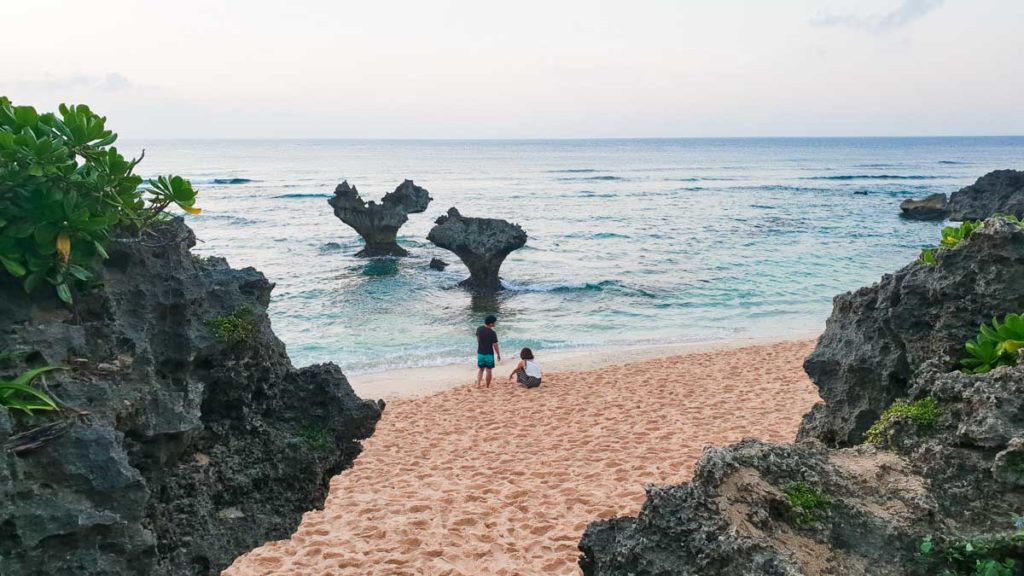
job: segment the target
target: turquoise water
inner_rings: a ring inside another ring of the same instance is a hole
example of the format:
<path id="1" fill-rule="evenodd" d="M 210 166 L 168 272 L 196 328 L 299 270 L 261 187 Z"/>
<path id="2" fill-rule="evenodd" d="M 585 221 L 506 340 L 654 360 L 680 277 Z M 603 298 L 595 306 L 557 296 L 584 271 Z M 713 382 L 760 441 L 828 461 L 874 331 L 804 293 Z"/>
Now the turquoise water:
<path id="1" fill-rule="evenodd" d="M 900 199 L 956 190 L 990 170 L 1024 165 L 1024 138 L 933 138 L 925 139 L 745 139 L 543 141 L 176 141 L 120 142 L 122 150 L 147 149 L 142 174 L 177 173 L 191 178 L 201 191 L 202 215 L 189 220 L 201 241 L 196 252 L 226 256 L 234 267 L 256 266 L 277 284 L 270 313 L 275 327 L 297 365 L 333 360 L 350 373 L 466 361 L 474 353 L 473 332 L 485 313 L 495 312 L 507 351 L 527 344 L 541 350 L 718 340 L 747 336 L 785 336 L 822 328 L 834 295 L 872 282 L 916 257 L 920 248 L 935 243 L 941 223 L 906 222 L 898 217 Z M 527 247 L 510 255 L 502 271 L 509 290 L 493 300 L 475 299 L 455 286 L 467 273 L 457 258 L 424 240 L 434 218 L 454 204 L 466 215 L 508 218 L 523 225 L 530 237 Z M 435 199 L 425 214 L 412 215 L 399 240 L 413 254 L 406 259 L 369 261 L 352 257 L 362 244 L 356 233 L 335 218 L 326 201 L 341 179 L 357 185 L 364 198 L 379 198 L 406 177 L 427 188 Z M 443 274 L 427 269 L 427 263 L 435 255 L 453 264 Z"/>

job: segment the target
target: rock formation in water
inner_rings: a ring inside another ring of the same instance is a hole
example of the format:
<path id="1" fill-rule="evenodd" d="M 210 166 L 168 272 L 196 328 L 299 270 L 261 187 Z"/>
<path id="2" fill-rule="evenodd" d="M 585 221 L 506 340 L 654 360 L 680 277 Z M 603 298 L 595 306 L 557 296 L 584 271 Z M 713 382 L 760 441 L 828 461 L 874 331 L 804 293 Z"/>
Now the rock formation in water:
<path id="1" fill-rule="evenodd" d="M 903 217 L 910 219 L 921 220 L 941 220 L 946 218 L 947 197 L 945 193 L 934 193 L 920 200 L 908 199 L 901 202 L 900 207 Z"/>
<path id="2" fill-rule="evenodd" d="M 438 271 L 444 271 L 449 264 L 441 259 L 435 257 L 431 259 L 428 266 L 432 269 Z"/>
<path id="3" fill-rule="evenodd" d="M 255 269 L 234 270 L 221 258 L 202 258 L 189 253 L 196 237 L 179 219 L 159 226 L 140 240 L 114 240 L 107 249 L 110 255 L 95 287 L 76 296 L 78 319 L 50 296 L 27 296 L 9 277 L 0 276 L 0 352 L 17 352 L 15 364 L 0 365 L 0 377 L 14 376 L 31 366 L 58 365 L 69 369 L 46 375 L 46 387 L 71 409 L 66 420 L 52 416 L 27 417 L 0 412 L 0 571 L 6 576 L 55 574 L 96 575 L 216 575 L 238 555 L 269 540 L 285 538 L 297 527 L 303 512 L 322 506 L 330 478 L 350 465 L 381 415 L 382 405 L 357 398 L 339 368 L 329 363 L 295 370 L 265 315 L 273 285 Z M 33 449 L 22 433 L 45 422 L 53 422 L 54 440 Z"/>
<path id="4" fill-rule="evenodd" d="M 620 518 L 591 524 L 582 540 L 580 564 L 586 576 L 719 575 L 859 575 L 1010 574 L 993 570 L 995 563 L 1024 560 L 1024 547 L 1011 521 L 1024 507 L 1024 366 L 997 368 L 984 375 L 966 375 L 956 369 L 965 342 L 977 335 L 979 323 L 1009 312 L 1024 312 L 1024 231 L 1018 225 L 994 218 L 957 248 L 937 253 L 935 264 L 914 263 L 870 287 L 837 297 L 827 328 L 805 366 L 824 400 L 804 419 L 796 444 L 773 445 L 752 441 L 705 451 L 689 484 L 650 489 L 638 518 Z M 872 435 L 873 444 L 862 443 L 866 432 L 898 398 L 917 403 L 915 410 L 889 411 Z"/>
<path id="5" fill-rule="evenodd" d="M 373 201 L 367 202 L 361 198 L 356 188 L 345 181 L 336 188 L 334 196 L 327 201 L 332 206 L 334 213 L 341 221 L 355 229 L 365 241 L 365 247 L 356 255 L 363 257 L 394 256 L 405 256 L 409 253 L 397 244 L 397 234 L 402 225 L 408 220 L 408 214 L 424 212 L 432 199 L 427 190 L 414 184 L 412 180 L 406 180 L 392 192 L 385 195 L 379 204 Z"/>
<path id="6" fill-rule="evenodd" d="M 435 225 L 429 232 L 427 239 L 439 247 L 452 251 L 461 259 L 470 271 L 470 277 L 459 285 L 479 293 L 495 292 L 502 289 L 499 274 L 501 264 L 511 252 L 524 246 L 527 241 L 527 234 L 520 226 L 501 219 L 473 218 L 462 216 L 454 206 L 445 215 L 438 218 Z"/>
<path id="7" fill-rule="evenodd" d="M 981 177 L 973 184 L 953 193 L 950 197 L 947 209 L 949 218 L 957 221 L 985 219 L 997 214 L 1012 214 L 1019 218 L 1024 218 L 1024 171 L 1010 170 L 997 170 L 989 173 Z"/>

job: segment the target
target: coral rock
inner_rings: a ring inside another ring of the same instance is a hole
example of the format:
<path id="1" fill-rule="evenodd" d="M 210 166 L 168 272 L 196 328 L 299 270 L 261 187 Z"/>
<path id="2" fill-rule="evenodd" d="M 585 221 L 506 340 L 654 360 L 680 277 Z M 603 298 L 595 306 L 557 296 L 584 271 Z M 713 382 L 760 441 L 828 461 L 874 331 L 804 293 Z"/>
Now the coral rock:
<path id="1" fill-rule="evenodd" d="M 459 257 L 470 271 L 470 277 L 459 284 L 477 293 L 495 292 L 502 289 L 499 274 L 501 264 L 511 252 L 524 246 L 527 241 L 527 234 L 520 226 L 501 219 L 473 218 L 462 216 L 454 206 L 445 215 L 438 218 L 434 227 L 430 230 L 427 239 L 436 245 L 451 251 Z"/>
<path id="2" fill-rule="evenodd" d="M 960 221 L 985 219 L 997 214 L 1011 214 L 1019 218 L 1024 218 L 1024 171 L 1010 170 L 997 170 L 989 173 L 981 177 L 973 184 L 953 193 L 950 197 L 947 208 L 950 219 Z"/>
<path id="3" fill-rule="evenodd" d="M 928 196 L 920 200 L 908 199 L 901 202 L 900 207 L 903 217 L 910 219 L 921 220 L 940 220 L 946 218 L 946 213 L 947 197 L 945 193 L 936 193 Z"/>
<path id="4" fill-rule="evenodd" d="M 0 350 L 27 352 L 26 364 L 70 364 L 70 369 L 46 374 L 47 388 L 65 403 L 89 416 L 67 420 L 68 430 L 42 446 L 22 454 L 0 452 L 0 571 L 6 576 L 55 574 L 96 575 L 214 575 L 229 565 L 235 557 L 263 543 L 291 535 L 305 511 L 322 507 L 329 479 L 351 464 L 380 417 L 380 405 L 357 398 L 339 368 L 331 364 L 294 369 L 265 312 L 273 285 L 255 269 L 232 270 L 222 258 L 193 258 L 194 234 L 178 219 L 154 228 L 152 237 L 113 240 L 98 286 L 77 296 L 79 323 L 48 293 L 29 297 L 10 279 L 0 275 Z M 0 409 L 0 446 L 9 442 L 10 436 L 55 417 L 46 415 L 14 422 Z M 246 324 L 245 339 L 224 342 L 213 327 L 217 320 L 233 315 Z M 23 365 L 3 369 L 0 377 L 10 377 L 27 368 Z"/>
<path id="5" fill-rule="evenodd" d="M 362 257 L 405 256 L 409 253 L 396 243 L 398 231 L 408 219 L 408 214 L 424 212 L 432 199 L 427 190 L 414 184 L 412 180 L 406 180 L 392 192 L 384 196 L 380 204 L 373 201 L 367 202 L 362 199 L 354 186 L 350 186 L 346 181 L 337 186 L 334 197 L 328 199 L 336 217 L 357 231 L 365 242 L 365 247 L 356 255 Z"/>

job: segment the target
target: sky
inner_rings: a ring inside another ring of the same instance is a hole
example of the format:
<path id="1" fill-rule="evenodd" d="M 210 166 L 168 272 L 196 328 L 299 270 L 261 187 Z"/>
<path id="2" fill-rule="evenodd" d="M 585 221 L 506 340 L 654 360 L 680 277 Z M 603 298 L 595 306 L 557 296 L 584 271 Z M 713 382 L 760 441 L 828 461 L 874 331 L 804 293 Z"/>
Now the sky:
<path id="1" fill-rule="evenodd" d="M 0 93 L 19 103 L 53 110 L 59 102 L 85 103 L 108 117 L 111 128 L 131 138 L 576 138 L 790 136 L 1024 135 L 1024 3 L 1020 0 L 559 0 L 500 2 L 492 0 L 133 0 L 3 0 L 0 4 Z"/>

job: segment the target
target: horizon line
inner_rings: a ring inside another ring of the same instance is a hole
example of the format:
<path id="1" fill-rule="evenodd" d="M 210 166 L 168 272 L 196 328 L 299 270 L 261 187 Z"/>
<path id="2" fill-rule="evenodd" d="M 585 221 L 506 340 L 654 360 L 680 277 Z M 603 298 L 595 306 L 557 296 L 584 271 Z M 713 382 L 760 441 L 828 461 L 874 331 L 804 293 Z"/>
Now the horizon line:
<path id="1" fill-rule="evenodd" d="M 438 142 L 540 142 L 563 141 L 630 141 L 713 140 L 834 140 L 873 139 L 946 139 L 971 138 L 975 139 L 1016 138 L 1024 138 L 1024 134 L 966 134 L 962 135 L 855 135 L 803 136 L 675 136 L 601 137 L 368 137 L 336 137 L 314 136 L 310 137 L 294 136 L 285 137 L 265 136 L 208 136 L 170 137 L 118 136 L 118 140 L 201 141 L 271 141 L 345 141 Z"/>

